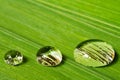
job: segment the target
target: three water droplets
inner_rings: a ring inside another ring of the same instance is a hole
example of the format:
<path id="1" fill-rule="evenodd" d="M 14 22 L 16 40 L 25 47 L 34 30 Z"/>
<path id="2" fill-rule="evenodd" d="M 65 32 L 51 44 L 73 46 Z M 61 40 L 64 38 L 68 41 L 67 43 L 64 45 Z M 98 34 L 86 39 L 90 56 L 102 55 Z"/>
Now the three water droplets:
<path id="1" fill-rule="evenodd" d="M 88 66 L 96 67 L 105 66 L 109 64 L 113 61 L 115 56 L 115 52 L 111 45 L 103 41 L 99 40 L 88 40 L 83 42 L 79 44 L 78 44 L 74 51 L 74 57 L 75 61 L 83 65 Z M 36 57 L 39 64 L 40 63 L 41 65 L 48 66 L 55 66 L 59 65 L 62 61 L 62 55 L 59 49 L 56 48 L 51 46 L 46 46 L 41 48 L 40 48 L 37 53 Z M 4 60 L 7 64 L 14 65 L 14 66 L 23 63 L 24 59 L 22 54 L 18 51 L 14 50 L 11 50 L 7 52 L 4 57 Z"/>

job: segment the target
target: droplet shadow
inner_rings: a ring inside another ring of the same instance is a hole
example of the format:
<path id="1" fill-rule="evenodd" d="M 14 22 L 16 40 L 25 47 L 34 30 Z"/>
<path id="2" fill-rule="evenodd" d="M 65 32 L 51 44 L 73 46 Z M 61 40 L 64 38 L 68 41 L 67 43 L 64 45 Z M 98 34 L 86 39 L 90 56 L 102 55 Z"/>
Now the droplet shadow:
<path id="1" fill-rule="evenodd" d="M 23 64 L 27 62 L 28 60 L 28 59 L 25 55 L 23 58 Z"/>

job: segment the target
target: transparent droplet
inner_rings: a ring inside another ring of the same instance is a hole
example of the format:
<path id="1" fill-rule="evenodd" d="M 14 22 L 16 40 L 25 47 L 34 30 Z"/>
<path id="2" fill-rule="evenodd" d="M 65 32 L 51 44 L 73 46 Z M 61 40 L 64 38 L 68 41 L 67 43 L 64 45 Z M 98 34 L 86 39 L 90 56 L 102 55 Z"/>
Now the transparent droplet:
<path id="1" fill-rule="evenodd" d="M 11 50 L 7 52 L 4 57 L 4 61 L 8 64 L 13 65 L 18 65 L 22 63 L 23 61 L 23 56 L 19 51 L 13 50 Z"/>
<path id="2" fill-rule="evenodd" d="M 86 66 L 98 67 L 103 66 L 110 64 L 113 60 L 115 56 L 115 52 L 111 45 L 103 41 L 99 40 L 88 40 L 86 41 L 85 41 L 79 44 L 74 51 L 74 55 L 75 61 L 82 64 Z"/>
<path id="3" fill-rule="evenodd" d="M 37 61 L 41 64 L 45 66 L 55 66 L 61 63 L 62 59 L 62 55 L 60 51 L 61 50 L 59 50 L 54 47 L 48 46 L 46 46 L 42 48 L 38 51 L 37 56 Z"/>

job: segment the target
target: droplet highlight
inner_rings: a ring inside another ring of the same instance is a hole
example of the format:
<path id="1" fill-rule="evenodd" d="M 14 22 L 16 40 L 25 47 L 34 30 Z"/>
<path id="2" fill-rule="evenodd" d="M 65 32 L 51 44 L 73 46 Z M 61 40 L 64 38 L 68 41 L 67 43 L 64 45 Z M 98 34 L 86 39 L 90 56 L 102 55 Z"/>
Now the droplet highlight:
<path id="1" fill-rule="evenodd" d="M 60 51 L 60 50 L 57 49 L 57 48 L 50 46 L 46 46 L 42 48 L 37 52 L 37 61 L 41 64 L 45 66 L 56 66 L 60 64 L 62 60 L 62 55 Z"/>
<path id="2" fill-rule="evenodd" d="M 8 64 L 11 65 L 15 65 L 13 66 L 21 64 L 23 61 L 23 55 L 18 51 L 15 50 L 11 50 L 7 52 L 4 57 L 4 61 Z"/>
<path id="3" fill-rule="evenodd" d="M 89 40 L 85 41 L 79 44 L 74 51 L 74 55 L 75 61 L 82 64 L 86 66 L 90 66 L 95 67 L 105 66 L 109 64 L 113 61 L 115 56 L 115 52 L 111 45 L 103 41 L 99 40 Z"/>

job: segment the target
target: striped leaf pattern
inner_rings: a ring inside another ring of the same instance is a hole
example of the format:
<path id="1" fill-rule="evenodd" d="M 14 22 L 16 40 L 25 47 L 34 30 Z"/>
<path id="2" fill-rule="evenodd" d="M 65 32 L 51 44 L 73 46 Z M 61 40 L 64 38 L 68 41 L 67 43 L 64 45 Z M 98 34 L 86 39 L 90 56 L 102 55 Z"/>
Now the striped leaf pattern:
<path id="1" fill-rule="evenodd" d="M 115 0 L 117 1 L 111 0 L 0 0 L 0 80 L 55 80 L 108 80 L 118 80 L 120 77 L 120 63 L 119 59 L 120 49 L 120 26 L 119 28 L 120 22 L 120 0 Z M 77 44 L 83 41 L 89 39 L 99 39 L 104 41 L 112 45 L 115 50 L 116 54 L 115 58 L 112 64 L 109 65 L 105 67 L 97 68 L 93 68 L 84 66 L 76 62 L 75 63 L 73 52 Z M 61 64 L 59 66 L 55 67 L 45 67 L 41 65 L 36 62 L 36 54 L 38 50 L 42 47 L 46 46 L 47 45 L 48 45 L 56 47 L 61 50 L 61 51 L 63 55 L 63 60 Z M 7 50 L 8 51 L 12 49 L 14 49 L 21 52 L 26 58 L 25 62 L 19 66 L 15 67 L 11 66 L 5 64 L 3 58 Z"/>

